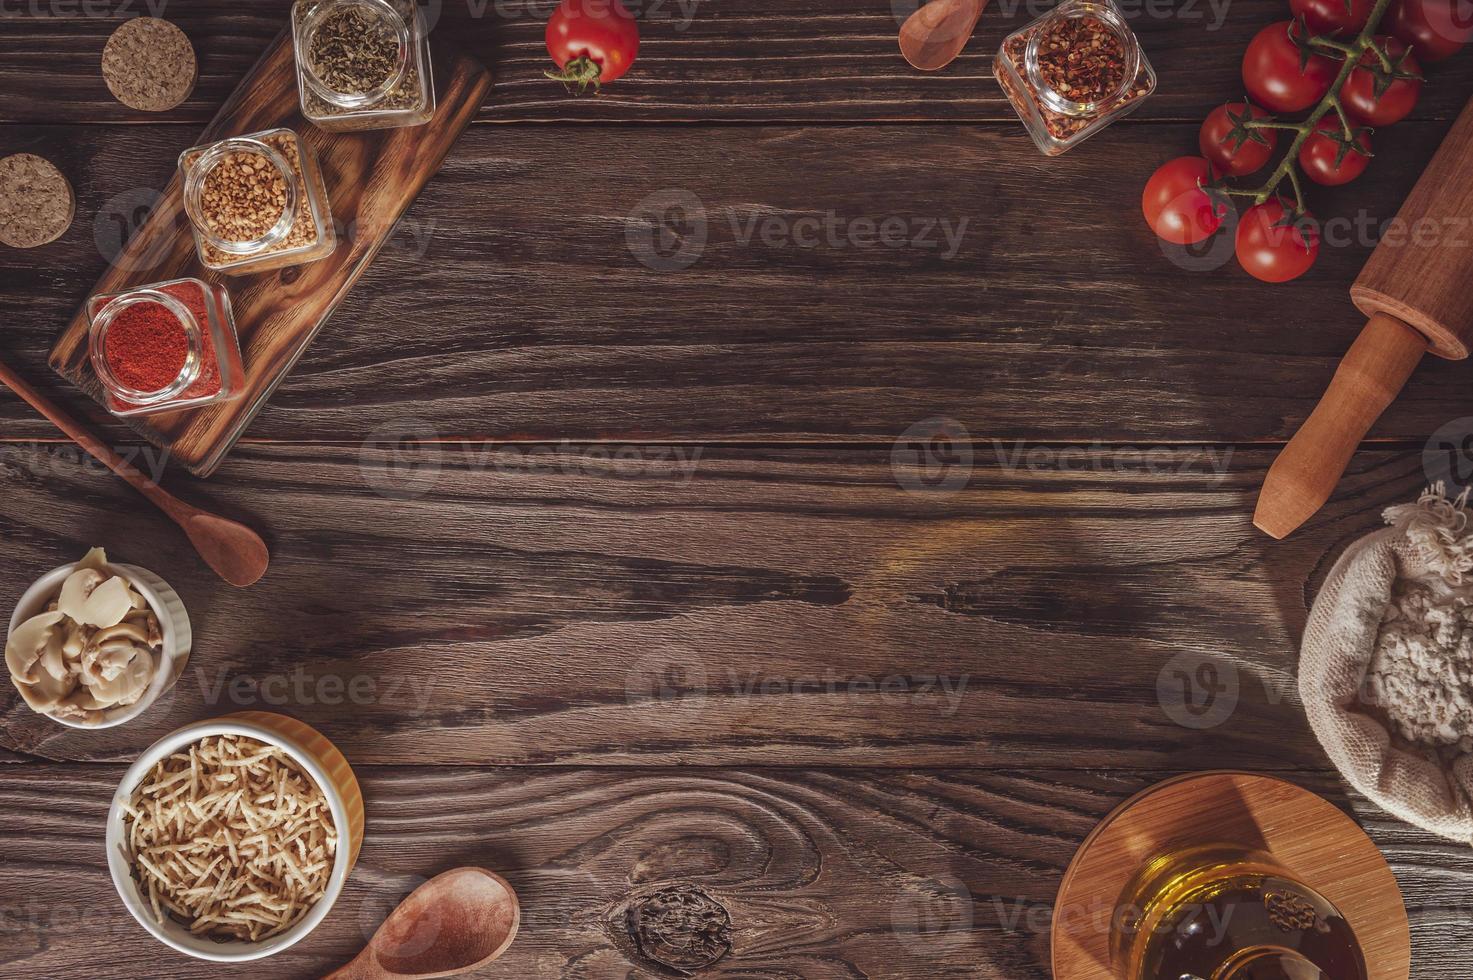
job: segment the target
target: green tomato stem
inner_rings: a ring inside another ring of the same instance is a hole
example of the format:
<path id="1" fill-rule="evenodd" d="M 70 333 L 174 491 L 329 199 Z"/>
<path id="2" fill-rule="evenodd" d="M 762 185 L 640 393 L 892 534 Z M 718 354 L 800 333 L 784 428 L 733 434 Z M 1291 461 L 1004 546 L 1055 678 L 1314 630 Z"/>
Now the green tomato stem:
<path id="1" fill-rule="evenodd" d="M 1341 68 L 1325 95 L 1305 119 L 1297 123 L 1266 122 L 1250 121 L 1247 126 L 1254 127 L 1290 130 L 1297 132 L 1279 164 L 1260 187 L 1252 189 L 1224 189 L 1229 196 L 1251 198 L 1254 204 L 1261 204 L 1277 194 L 1282 183 L 1288 179 L 1294 191 L 1296 209 L 1303 210 L 1304 202 L 1295 167 L 1300 149 L 1316 128 L 1319 121 L 1332 109 L 1337 112 L 1348 137 L 1352 134 L 1350 124 L 1338 93 L 1359 63 L 1366 50 L 1374 50 L 1384 63 L 1388 58 L 1372 43 L 1376 30 L 1392 0 L 1376 0 L 1364 28 L 1354 40 L 1347 42 L 1315 36 L 1308 38 L 1311 45 L 1318 44 L 1346 55 Z"/>

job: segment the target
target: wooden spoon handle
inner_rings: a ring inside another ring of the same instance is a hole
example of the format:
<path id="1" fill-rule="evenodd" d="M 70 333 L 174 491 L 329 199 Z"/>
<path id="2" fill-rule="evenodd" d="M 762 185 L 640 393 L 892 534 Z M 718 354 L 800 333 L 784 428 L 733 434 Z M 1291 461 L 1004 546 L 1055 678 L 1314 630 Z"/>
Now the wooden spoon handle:
<path id="1" fill-rule="evenodd" d="M 0 380 L 83 449 L 93 456 L 126 481 L 177 522 L 181 522 L 195 512 L 195 508 L 179 500 L 125 460 L 117 453 L 59 407 L 37 391 L 8 365 L 0 360 Z"/>
<path id="2" fill-rule="evenodd" d="M 1255 509 L 1254 524 L 1275 538 L 1283 538 L 1312 516 L 1329 498 L 1362 439 L 1383 412 L 1397 396 L 1428 348 L 1427 338 L 1390 314 L 1378 313 L 1371 318 L 1341 362 L 1332 381 L 1316 408 L 1275 460 L 1266 477 Z"/>

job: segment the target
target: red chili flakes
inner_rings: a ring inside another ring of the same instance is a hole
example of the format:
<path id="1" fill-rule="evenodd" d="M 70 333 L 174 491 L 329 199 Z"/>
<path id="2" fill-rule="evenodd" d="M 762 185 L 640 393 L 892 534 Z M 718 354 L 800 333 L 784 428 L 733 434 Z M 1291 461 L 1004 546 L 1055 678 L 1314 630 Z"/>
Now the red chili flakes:
<path id="1" fill-rule="evenodd" d="M 1043 26 L 1039 39 L 1039 70 L 1045 83 L 1070 101 L 1080 103 L 1097 103 L 1118 93 L 1125 79 L 1125 49 L 1118 35 L 1096 17 L 1059 17 Z"/>

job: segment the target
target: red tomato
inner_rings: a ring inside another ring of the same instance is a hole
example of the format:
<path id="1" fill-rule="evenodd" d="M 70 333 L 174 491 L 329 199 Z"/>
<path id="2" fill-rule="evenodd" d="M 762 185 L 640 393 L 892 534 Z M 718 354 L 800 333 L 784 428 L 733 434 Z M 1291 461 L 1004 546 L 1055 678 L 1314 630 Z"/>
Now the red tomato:
<path id="1" fill-rule="evenodd" d="M 1302 111 L 1317 103 L 1327 92 L 1338 74 L 1338 64 L 1321 55 L 1312 53 L 1301 68 L 1301 53 L 1290 33 L 1293 23 L 1288 20 L 1271 24 L 1259 31 L 1247 48 L 1242 65 L 1242 77 L 1248 92 L 1254 101 L 1274 113 L 1290 113 Z"/>
<path id="2" fill-rule="evenodd" d="M 1299 166 L 1309 178 L 1320 184 L 1333 186 L 1347 183 L 1359 176 L 1368 165 L 1371 153 L 1371 138 L 1366 129 L 1353 129 L 1353 139 L 1344 139 L 1343 128 L 1338 117 L 1332 112 L 1316 124 L 1316 129 L 1302 145 L 1298 157 Z"/>
<path id="3" fill-rule="evenodd" d="M 1255 172 L 1266 164 L 1277 142 L 1277 132 L 1272 129 L 1250 129 L 1240 126 L 1245 121 L 1271 118 L 1264 110 L 1244 102 L 1230 102 L 1215 108 L 1204 121 L 1199 134 L 1199 147 L 1203 156 L 1212 164 L 1215 174 L 1231 176 L 1240 176 Z"/>
<path id="4" fill-rule="evenodd" d="M 1410 54 L 1405 44 L 1396 38 L 1378 35 L 1374 40 L 1390 57 L 1399 70 L 1412 74 L 1415 78 L 1395 78 L 1386 89 L 1378 94 L 1377 89 L 1380 60 L 1374 52 L 1368 51 L 1363 54 L 1360 63 L 1341 88 L 1339 96 L 1347 112 L 1363 124 L 1380 127 L 1398 122 L 1411 112 L 1419 97 L 1422 86 L 1421 69 L 1415 55 Z"/>
<path id="5" fill-rule="evenodd" d="M 1225 209 L 1220 203 L 1214 202 L 1203 188 L 1211 179 L 1208 161 L 1200 157 L 1183 156 L 1169 161 L 1157 169 L 1148 180 L 1142 195 L 1142 210 L 1148 225 L 1163 240 L 1180 245 L 1194 244 L 1212 235 L 1220 227 Z"/>
<path id="6" fill-rule="evenodd" d="M 1358 34 L 1368 21 L 1372 6 L 1372 0 L 1290 0 L 1291 9 L 1298 16 L 1303 17 L 1311 31 L 1318 34 L 1332 34 L 1339 32 L 1347 38 Z"/>
<path id="7" fill-rule="evenodd" d="M 1394 0 L 1383 23 L 1387 31 L 1413 48 L 1418 58 L 1424 62 L 1440 61 L 1458 52 L 1473 36 L 1473 0 Z"/>
<path id="8" fill-rule="evenodd" d="M 1281 201 L 1273 199 L 1249 209 L 1239 222 L 1235 240 L 1236 257 L 1243 269 L 1256 278 L 1266 282 L 1283 282 L 1297 278 L 1313 265 L 1319 251 L 1319 235 L 1309 222 L 1295 226 L 1280 225 L 1287 212 Z"/>
<path id="9" fill-rule="evenodd" d="M 545 38 L 547 50 L 561 71 L 546 73 L 548 77 L 564 82 L 570 89 L 576 86 L 580 92 L 591 84 L 597 89 L 601 84 L 616 80 L 627 72 L 635 60 L 639 43 L 639 30 L 634 18 L 619 0 L 562 0 L 547 23 Z"/>

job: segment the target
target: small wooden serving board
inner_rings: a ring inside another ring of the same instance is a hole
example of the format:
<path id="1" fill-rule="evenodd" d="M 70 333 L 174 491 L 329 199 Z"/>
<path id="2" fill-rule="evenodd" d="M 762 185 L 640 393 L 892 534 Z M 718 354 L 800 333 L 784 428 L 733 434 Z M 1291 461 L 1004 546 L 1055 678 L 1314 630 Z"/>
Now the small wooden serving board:
<path id="1" fill-rule="evenodd" d="M 1356 823 L 1329 802 L 1304 789 L 1274 777 L 1235 772 L 1210 772 L 1186 775 L 1154 785 L 1126 801 L 1095 828 L 1079 848 L 1062 881 L 1054 909 L 1051 943 L 1054 980 L 1120 980 L 1110 964 L 1111 927 L 1118 903 L 1136 872 L 1153 858 L 1191 846 L 1229 844 L 1265 852 L 1331 901 L 1348 920 L 1364 954 L 1370 980 L 1409 980 L 1411 953 L 1409 921 L 1395 877 L 1382 853 Z"/>
<path id="2" fill-rule="evenodd" d="M 177 172 L 149 217 L 95 286 L 93 293 L 109 293 L 185 276 L 224 283 L 230 292 L 244 355 L 245 393 L 239 400 L 188 411 L 124 419 L 132 428 L 196 476 L 210 476 L 352 287 L 478 110 L 492 83 L 485 66 L 447 46 L 432 42 L 438 110 L 423 126 L 356 133 L 324 133 L 300 114 L 290 31 L 284 31 L 271 45 L 200 137 L 181 148 L 277 127 L 292 128 L 317 151 L 340 239 L 332 256 L 310 264 L 251 275 L 225 276 L 205 270 L 198 260 L 182 200 L 182 183 Z M 87 358 L 88 323 L 84 304 L 51 351 L 50 366 L 102 404 L 102 392 Z"/>

